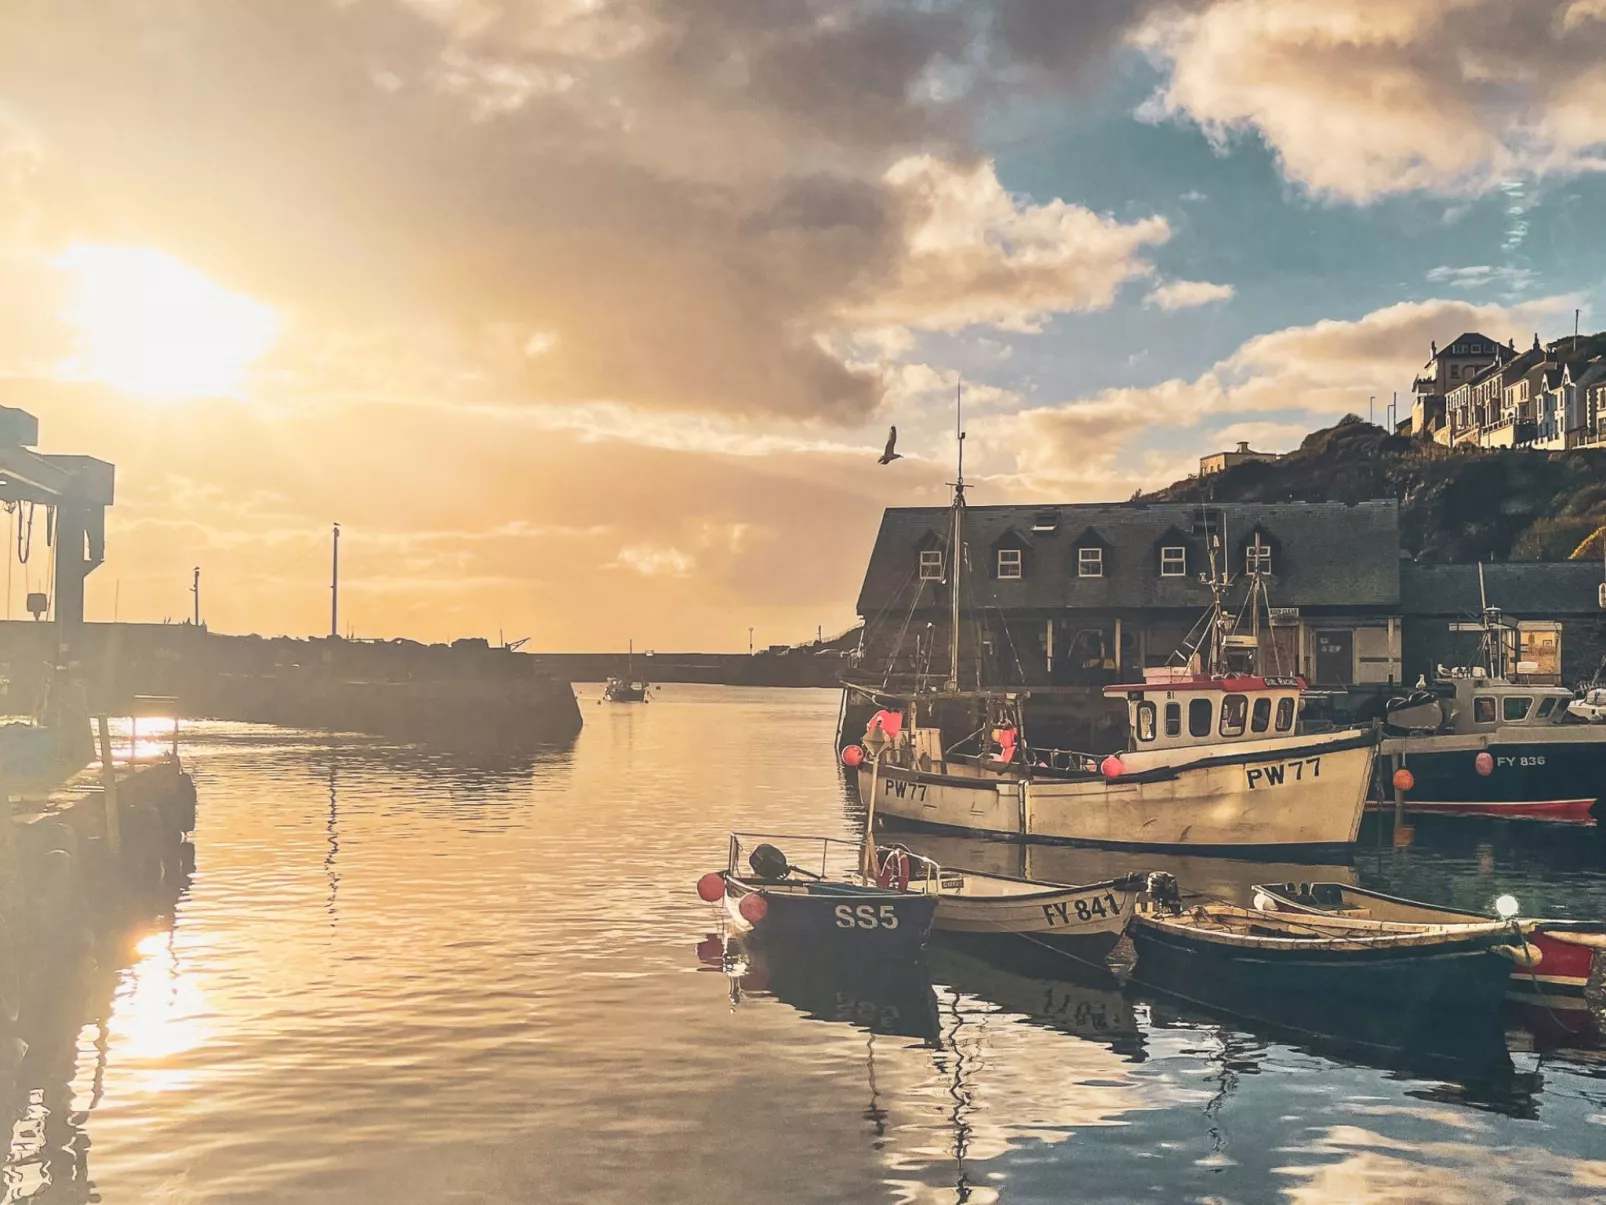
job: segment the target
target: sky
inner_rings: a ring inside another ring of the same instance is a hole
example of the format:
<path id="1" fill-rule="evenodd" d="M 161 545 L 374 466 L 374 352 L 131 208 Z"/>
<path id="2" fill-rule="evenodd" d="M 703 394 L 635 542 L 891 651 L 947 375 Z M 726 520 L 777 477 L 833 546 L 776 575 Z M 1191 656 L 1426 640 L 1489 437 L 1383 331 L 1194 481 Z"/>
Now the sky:
<path id="1" fill-rule="evenodd" d="M 1284 451 L 1313 429 L 1408 392 L 1431 347 L 1472 329 L 1519 344 L 1599 326 L 1606 291 L 1606 0 L 281 0 L 16 0 L 0 7 L 0 402 L 38 415 L 42 451 L 94 455 L 118 465 L 106 563 L 89 578 L 88 617 L 158 622 L 190 615 L 192 569 L 201 568 L 201 616 L 215 631 L 327 632 L 331 523 L 341 523 L 342 627 L 360 637 L 528 639 L 538 649 L 739 649 L 844 630 L 883 507 L 942 503 L 954 471 L 954 388 L 962 378 L 972 502 L 1115 500 L 1178 478 L 1236 439 Z M 12 558 L 9 606 L 47 583 L 46 557 Z M 875 463 L 892 424 L 903 459 Z"/>

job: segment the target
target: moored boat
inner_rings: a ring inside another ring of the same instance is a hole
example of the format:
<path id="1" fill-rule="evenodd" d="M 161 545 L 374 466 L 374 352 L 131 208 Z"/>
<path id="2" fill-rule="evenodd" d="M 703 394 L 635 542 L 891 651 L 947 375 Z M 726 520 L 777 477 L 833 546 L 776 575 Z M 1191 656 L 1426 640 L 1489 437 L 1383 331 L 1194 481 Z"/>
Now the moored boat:
<path id="1" fill-rule="evenodd" d="M 1533 949 L 1535 958 L 1529 965 L 1513 966 L 1506 996 L 1520 1005 L 1536 1006 L 1555 1016 L 1546 1018 L 1574 1030 L 1594 1029 L 1593 1011 L 1586 997 L 1597 952 L 1606 955 L 1606 922 L 1522 918 L 1519 922 L 1523 938 Z M 1335 881 L 1257 885 L 1255 905 L 1259 911 L 1335 917 L 1372 925 L 1381 930 L 1418 926 L 1486 925 L 1489 919 L 1479 914 L 1398 898 Z"/>
<path id="2" fill-rule="evenodd" d="M 1125 932 L 1145 876 L 1135 874 L 1083 886 L 1049 883 L 951 867 L 942 867 L 899 846 L 878 850 L 879 881 L 906 886 L 913 893 L 935 895 L 937 902 L 934 927 L 939 932 L 982 940 L 1020 938 L 1089 965 L 1100 966 Z"/>
<path id="3" fill-rule="evenodd" d="M 1447 1042 L 1459 1027 L 1495 1026 L 1513 965 L 1533 958 L 1520 929 L 1508 922 L 1403 925 L 1388 930 L 1338 917 L 1273 913 L 1221 904 L 1204 904 L 1183 911 L 1172 882 L 1150 890 L 1155 903 L 1134 917 L 1130 932 L 1138 956 L 1134 976 L 1148 986 L 1179 999 L 1268 1024 L 1381 1046 Z"/>
<path id="4" fill-rule="evenodd" d="M 633 639 L 628 648 L 626 673 L 622 676 L 610 676 L 604 685 L 603 697 L 607 702 L 647 702 L 650 685 L 644 678 L 637 677 L 633 671 Z"/>
<path id="5" fill-rule="evenodd" d="M 731 833 L 727 869 L 706 874 L 698 882 L 699 895 L 709 903 L 722 903 L 730 930 L 763 945 L 781 944 L 834 952 L 835 956 L 900 960 L 918 957 L 931 931 L 937 901 L 935 896 L 868 883 L 852 869 L 833 875 L 830 866 L 832 855 L 844 849 L 859 850 L 858 844 L 825 837 Z M 820 852 L 820 872 L 795 865 L 774 842 L 783 842 L 795 849 L 805 845 Z"/>

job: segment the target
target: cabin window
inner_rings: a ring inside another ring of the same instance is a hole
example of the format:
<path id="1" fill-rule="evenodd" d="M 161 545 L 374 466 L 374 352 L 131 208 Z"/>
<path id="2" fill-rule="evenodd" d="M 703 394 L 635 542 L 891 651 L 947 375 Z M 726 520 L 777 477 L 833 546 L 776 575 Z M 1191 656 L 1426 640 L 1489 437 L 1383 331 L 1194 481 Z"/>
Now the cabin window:
<path id="1" fill-rule="evenodd" d="M 941 550 L 924 550 L 920 552 L 919 569 L 921 580 L 941 580 L 943 576 L 943 554 Z"/>
<path id="2" fill-rule="evenodd" d="M 1186 546 L 1166 546 L 1161 549 L 1161 563 L 1160 572 L 1162 577 L 1180 577 L 1186 575 Z"/>
<path id="3" fill-rule="evenodd" d="M 1145 700 L 1139 703 L 1137 707 L 1137 736 L 1139 741 L 1146 742 L 1154 741 L 1156 734 L 1156 708 L 1153 702 Z"/>
<path id="4" fill-rule="evenodd" d="M 1496 718 L 1495 699 L 1491 696 L 1475 696 L 1474 701 L 1474 713 L 1473 718 L 1475 723 L 1493 723 Z"/>
<path id="5" fill-rule="evenodd" d="M 1221 710 L 1220 733 L 1223 737 L 1235 737 L 1243 735 L 1245 728 L 1249 706 L 1247 696 L 1239 694 L 1229 694 L 1224 697 Z"/>
<path id="6" fill-rule="evenodd" d="M 1533 701 L 1531 697 L 1525 696 L 1504 696 L 1503 701 L 1503 719 L 1508 722 L 1517 722 L 1525 719 L 1532 707 Z"/>
<path id="7" fill-rule="evenodd" d="M 1099 547 L 1085 547 L 1078 550 L 1078 576 L 1087 578 L 1103 577 L 1103 549 Z"/>
<path id="8" fill-rule="evenodd" d="M 1246 572 L 1250 574 L 1260 573 L 1270 575 L 1272 571 L 1272 548 L 1263 542 L 1257 533 L 1254 543 L 1245 547 Z"/>
<path id="9" fill-rule="evenodd" d="M 1558 698 L 1554 696 L 1549 696 L 1540 701 L 1535 717 L 1537 719 L 1543 719 L 1550 715 L 1554 710 L 1558 702 Z"/>
<path id="10" fill-rule="evenodd" d="M 1189 703 L 1189 732 L 1192 737 L 1209 737 L 1212 731 L 1213 707 L 1211 700 L 1207 698 L 1196 698 Z"/>
<path id="11" fill-rule="evenodd" d="M 1254 702 L 1251 717 L 1251 730 L 1256 733 L 1265 733 L 1270 726 L 1271 718 L 1271 699 L 1267 696 L 1260 696 Z"/>
<path id="12" fill-rule="evenodd" d="M 999 579 L 1020 579 L 1022 575 L 1022 552 L 1018 549 L 1006 549 L 998 549 L 997 558 L 997 571 Z"/>
<path id="13" fill-rule="evenodd" d="M 1277 731 L 1282 732 L 1290 731 L 1293 727 L 1295 711 L 1295 700 L 1289 696 L 1284 696 L 1278 700 L 1276 713 L 1275 726 Z"/>
<path id="14" fill-rule="evenodd" d="M 1181 704 L 1175 701 L 1166 703 L 1165 712 L 1165 735 L 1169 737 L 1178 737 L 1181 732 Z"/>

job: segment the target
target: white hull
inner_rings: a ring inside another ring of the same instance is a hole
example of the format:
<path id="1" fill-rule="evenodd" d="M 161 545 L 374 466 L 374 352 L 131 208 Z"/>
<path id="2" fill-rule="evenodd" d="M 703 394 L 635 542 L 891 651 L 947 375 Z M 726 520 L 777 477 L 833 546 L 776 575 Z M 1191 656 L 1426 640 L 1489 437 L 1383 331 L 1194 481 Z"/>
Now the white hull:
<path id="1" fill-rule="evenodd" d="M 1135 889 L 1106 883 L 1082 887 L 1062 887 L 986 875 L 964 870 L 944 870 L 934 925 L 937 930 L 956 933 L 1025 934 L 1060 939 L 1105 938 L 1111 945 L 1124 931 L 1136 899 Z M 937 885 L 919 880 L 910 883 L 910 891 L 932 892 Z"/>
<path id="2" fill-rule="evenodd" d="M 1120 779 L 1021 779 L 997 776 L 927 774 L 888 765 L 860 767 L 860 795 L 882 816 L 950 829 L 980 831 L 1015 837 L 1127 847 L 1212 850 L 1338 846 L 1352 843 L 1358 835 L 1376 748 L 1353 731 L 1322 737 L 1296 736 L 1163 753 L 1128 753 L 1121 758 L 1127 770 Z"/>

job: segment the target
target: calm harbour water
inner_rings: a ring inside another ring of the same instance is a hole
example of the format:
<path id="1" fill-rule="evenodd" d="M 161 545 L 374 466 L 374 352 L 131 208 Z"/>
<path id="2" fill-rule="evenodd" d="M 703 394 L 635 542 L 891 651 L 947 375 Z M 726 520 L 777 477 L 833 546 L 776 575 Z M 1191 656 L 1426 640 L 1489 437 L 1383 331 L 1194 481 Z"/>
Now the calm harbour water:
<path id="1" fill-rule="evenodd" d="M 1193 1017 L 1098 983 L 1049 980 L 939 949 L 925 977 L 841 985 L 776 969 L 735 980 L 718 966 L 714 913 L 694 895 L 697 875 L 723 865 L 727 829 L 849 834 L 860 815 L 830 757 L 837 693 L 669 686 L 645 706 L 598 705 L 596 688 L 581 688 L 587 728 L 572 750 L 493 766 L 367 741 L 230 725 L 192 725 L 184 744 L 201 792 L 193 874 L 155 920 L 133 928 L 62 993 L 56 1017 L 37 1020 L 14 1093 L 5 1200 L 185 1204 L 192 1202 L 1171 1201 L 1509 1201 L 1606 1198 L 1606 1051 L 1532 1051 L 1519 1030 L 1495 1071 L 1427 1073 L 1372 1067 Z M 1364 883 L 1477 907 L 1511 890 L 1529 912 L 1606 916 L 1606 845 L 1575 833 L 1548 837 L 1451 823 L 1398 852 L 1370 830 L 1349 874 Z M 1093 878 L 1154 859 L 1064 850 L 1032 850 L 1034 874 Z M 953 840 L 930 843 L 940 856 L 1024 870 L 1019 848 Z M 1188 884 L 1223 893 L 1267 873 L 1192 861 L 1178 868 Z"/>

